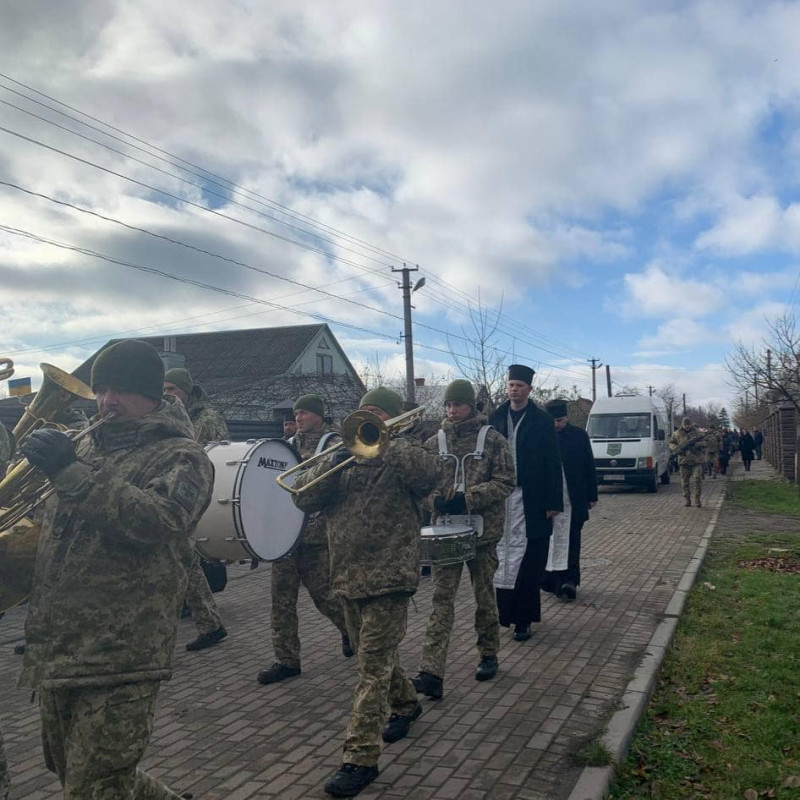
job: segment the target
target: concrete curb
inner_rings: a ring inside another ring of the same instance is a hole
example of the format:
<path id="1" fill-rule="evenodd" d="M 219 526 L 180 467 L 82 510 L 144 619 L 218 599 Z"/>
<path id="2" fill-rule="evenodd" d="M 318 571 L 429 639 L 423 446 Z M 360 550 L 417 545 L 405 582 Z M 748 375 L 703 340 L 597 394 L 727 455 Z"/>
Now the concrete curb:
<path id="1" fill-rule="evenodd" d="M 645 711 L 662 665 L 690 591 L 694 584 L 707 552 L 727 491 L 726 486 L 717 501 L 710 521 L 664 613 L 664 618 L 655 631 L 648 644 L 644 655 L 620 701 L 621 707 L 610 719 L 601 741 L 612 756 L 614 766 L 624 761 L 638 723 Z M 585 767 L 567 800 L 604 800 L 615 775 L 615 766 Z"/>

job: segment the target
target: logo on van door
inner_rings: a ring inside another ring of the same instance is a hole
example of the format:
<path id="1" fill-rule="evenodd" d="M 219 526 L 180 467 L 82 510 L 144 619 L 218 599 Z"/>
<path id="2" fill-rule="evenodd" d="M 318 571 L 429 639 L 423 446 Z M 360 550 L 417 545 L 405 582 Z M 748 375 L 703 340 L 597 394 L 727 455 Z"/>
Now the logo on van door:
<path id="1" fill-rule="evenodd" d="M 611 456 L 615 456 L 620 454 L 621 450 L 621 443 L 609 443 L 607 447 L 607 454 Z"/>

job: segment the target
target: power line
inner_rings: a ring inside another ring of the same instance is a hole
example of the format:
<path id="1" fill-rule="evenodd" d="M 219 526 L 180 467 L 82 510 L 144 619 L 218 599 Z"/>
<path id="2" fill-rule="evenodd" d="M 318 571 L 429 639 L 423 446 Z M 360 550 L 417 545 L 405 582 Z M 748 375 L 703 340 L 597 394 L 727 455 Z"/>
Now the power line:
<path id="1" fill-rule="evenodd" d="M 84 247 L 56 241 L 31 232 L 5 225 L 0 225 L 0 229 L 12 235 L 18 236 L 97 259 L 188 285 L 265 305 L 271 308 L 297 313 L 331 324 L 390 340 L 397 341 L 397 337 L 392 335 L 348 323 L 309 311 L 301 311 L 241 292 L 217 286 L 183 276 L 177 276 L 155 267 L 139 264 L 100 253 Z M 463 354 L 454 354 L 450 351 L 430 345 L 418 343 L 419 347 L 465 358 L 470 357 Z M 553 365 L 547 365 L 556 370 L 568 372 L 570 371 Z M 465 337 L 457 337 L 466 340 Z"/>
<path id="2" fill-rule="evenodd" d="M 224 189 L 228 188 L 217 182 L 222 181 L 230 187 L 243 194 L 253 195 L 270 205 L 268 207 L 276 206 L 285 213 L 295 218 L 301 218 L 313 226 L 332 231 L 338 236 L 354 242 L 375 252 L 384 254 L 391 258 L 400 258 L 383 249 L 378 248 L 370 244 L 317 221 L 305 215 L 300 214 L 277 202 L 249 190 L 244 189 L 228 179 L 215 174 L 206 169 L 158 147 L 140 138 L 128 133 L 82 111 L 60 101 L 1 72 L 0 76 L 13 83 L 26 89 L 59 105 L 96 122 L 129 138 L 141 143 L 158 152 L 153 153 L 99 128 L 51 106 L 16 90 L 0 84 L 0 88 L 67 118 L 74 122 L 122 143 L 127 147 L 131 147 L 147 155 L 175 166 L 208 182 L 214 183 Z M 185 182 L 208 193 L 221 197 L 228 202 L 232 202 L 281 224 L 288 224 L 283 221 L 240 203 L 225 195 L 221 195 L 172 173 L 161 169 L 101 142 L 86 136 L 30 111 L 5 101 L 0 101 L 11 107 L 23 112 L 54 126 L 106 148 L 124 157 L 129 158 L 143 165 Z M 425 269 L 431 279 L 439 284 L 448 288 L 466 298 L 471 302 L 471 298 L 459 288 L 452 285 L 438 277 L 429 267 Z M 173 161 L 160 157 L 157 153 L 163 153 L 173 159 L 200 170 L 208 176 L 213 176 L 211 180 Z M 550 338 L 523 324 L 518 325 L 522 328 L 528 330 L 530 334 L 545 341 L 553 342 Z M 338 243 L 332 242 L 309 231 L 290 225 L 294 229 L 311 236 L 315 236 L 337 247 L 342 247 Z M 562 355 L 552 349 L 530 342 L 530 344 L 538 349 L 542 349 L 555 355 Z M 369 260 L 378 261 L 362 253 L 356 253 L 362 257 L 371 258 Z M 580 358 L 584 356 L 574 349 L 574 354 Z M 302 247 L 303 245 L 293 240 L 288 240 Z"/>

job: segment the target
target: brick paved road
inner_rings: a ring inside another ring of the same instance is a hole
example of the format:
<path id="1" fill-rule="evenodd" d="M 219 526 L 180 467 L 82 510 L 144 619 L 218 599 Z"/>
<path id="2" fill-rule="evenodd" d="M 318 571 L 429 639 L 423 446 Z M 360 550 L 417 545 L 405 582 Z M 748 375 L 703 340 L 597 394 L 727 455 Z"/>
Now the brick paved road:
<path id="1" fill-rule="evenodd" d="M 564 800 L 581 772 L 570 756 L 602 728 L 636 665 L 711 517 L 725 480 L 704 481 L 705 508 L 685 508 L 676 482 L 652 495 L 621 489 L 601 489 L 601 501 L 584 530 L 584 582 L 576 604 L 545 600 L 542 624 L 530 642 L 516 644 L 508 631 L 502 632 L 501 672 L 495 681 L 476 683 L 472 599 L 467 579 L 462 584 L 443 701 L 424 701 L 425 711 L 406 740 L 385 748 L 379 780 L 360 796 L 367 798 L 458 798 L 462 800 Z M 304 592 L 301 601 L 301 635 L 304 653 L 303 676 L 266 688 L 255 683 L 256 672 L 273 661 L 269 636 L 269 566 L 252 571 L 234 567 L 228 589 L 217 598 L 231 636 L 209 651 L 189 655 L 182 646 L 196 634 L 190 620 L 181 621 L 174 680 L 162 685 L 155 732 L 144 764 L 179 791 L 192 791 L 196 798 L 239 800 L 259 797 L 289 800 L 325 797 L 321 784 L 337 766 L 355 680 L 355 664 L 341 656 L 335 628 L 317 614 Z M 29 693 L 14 688 L 20 659 L 13 655 L 13 644 L 21 635 L 23 612 L 17 609 L 0 621 L 0 724 L 5 734 L 13 781 L 12 800 L 42 800 L 59 796 L 57 784 L 42 765 L 36 708 L 29 703 Z M 409 629 L 401 654 L 405 668 L 414 674 L 430 600 L 430 580 L 424 579 L 410 614 Z"/>

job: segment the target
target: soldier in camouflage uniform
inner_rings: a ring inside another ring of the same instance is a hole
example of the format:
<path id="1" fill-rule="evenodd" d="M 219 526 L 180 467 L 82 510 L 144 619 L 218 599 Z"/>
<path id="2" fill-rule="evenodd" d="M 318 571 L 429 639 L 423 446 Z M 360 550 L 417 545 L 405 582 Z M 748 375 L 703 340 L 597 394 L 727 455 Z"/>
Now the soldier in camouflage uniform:
<path id="1" fill-rule="evenodd" d="M 325 791 L 335 796 L 353 796 L 377 777 L 381 730 L 388 707 L 392 714 L 382 730 L 383 741 L 394 742 L 406 736 L 412 723 L 422 712 L 414 688 L 400 667 L 397 649 L 405 634 L 409 599 L 415 593 L 419 579 L 420 537 L 420 502 L 436 487 L 439 477 L 439 459 L 425 451 L 415 439 L 393 436 L 383 457 L 367 460 L 359 459 L 350 467 L 326 479 L 294 499 L 297 505 L 306 512 L 326 511 L 333 589 L 342 600 L 348 632 L 358 657 L 359 679 L 345 740 L 342 765 L 325 786 Z M 380 386 L 364 395 L 359 406 L 375 413 L 383 420 L 399 415 L 403 404 L 399 394 Z M 301 487 L 330 467 L 323 462 L 298 478 L 294 487 Z M 350 455 L 343 448 L 332 461 L 336 463 Z"/>
<path id="2" fill-rule="evenodd" d="M 179 795 L 137 768 L 151 734 L 159 683 L 171 677 L 178 614 L 193 556 L 192 532 L 212 497 L 213 468 L 201 446 L 194 442 L 192 426 L 181 403 L 162 397 L 164 368 L 156 350 L 143 341 L 123 340 L 100 352 L 93 365 L 91 382 L 101 415 L 114 417 L 76 445 L 62 433 L 51 428 L 30 433 L 21 449 L 31 463 L 48 477 L 56 493 L 43 506 L 41 534 L 26 625 L 27 644 L 20 684 L 39 692 L 45 762 L 63 783 L 65 800 L 105 800 L 130 797 L 175 798 Z"/>
<path id="3" fill-rule="evenodd" d="M 297 603 L 300 584 L 304 585 L 317 609 L 335 625 L 341 633 L 343 654 L 348 658 L 354 654 L 349 641 L 341 603 L 331 590 L 330 559 L 326 529 L 325 515 L 320 513 L 310 516 L 297 544 L 290 554 L 272 563 L 271 598 L 271 625 L 273 649 L 276 661 L 272 666 L 258 673 L 257 680 L 264 685 L 274 683 L 301 674 Z M 298 431 L 290 441 L 298 450 L 303 460 L 313 456 L 319 446 L 322 450 L 340 440 L 333 428 L 324 422 L 325 408 L 323 398 L 313 393 L 298 398 L 293 407 Z"/>
<path id="4" fill-rule="evenodd" d="M 475 412 L 475 392 L 469 380 L 455 380 L 447 386 L 444 396 L 446 418 L 441 425 L 448 455 L 443 457 L 443 467 L 440 483 L 428 500 L 433 512 L 433 523 L 442 522 L 445 515 L 477 514 L 483 518 L 483 532 L 478 542 L 475 557 L 467 562 L 475 600 L 475 628 L 480 661 L 475 676 L 478 681 L 495 677 L 498 667 L 499 625 L 493 578 L 498 566 L 496 546 L 503 533 L 506 498 L 513 492 L 516 482 L 513 460 L 508 441 L 494 429 L 488 429 L 481 458 L 474 457 L 481 428 L 487 424 L 486 416 Z M 447 652 L 454 621 L 455 600 L 463 569 L 463 563 L 433 567 L 433 606 L 426 630 L 418 675 L 412 680 L 418 693 L 437 699 L 442 697 Z M 455 491 L 456 464 L 453 455 L 463 467 L 464 491 Z M 439 434 L 426 440 L 425 449 L 432 453 L 440 453 Z"/>
<path id="5" fill-rule="evenodd" d="M 705 442 L 706 446 L 705 465 L 706 473 L 716 479 L 718 471 L 717 466 L 720 443 L 720 437 L 715 425 L 711 427 L 706 436 Z"/>
<path id="6" fill-rule="evenodd" d="M 163 394 L 173 396 L 183 404 L 192 422 L 195 441 L 204 446 L 213 441 L 228 441 L 229 433 L 225 420 L 213 406 L 208 396 L 200 385 L 194 383 L 188 370 L 183 368 L 172 368 L 165 373 Z M 198 631 L 198 636 L 185 646 L 188 651 L 201 650 L 216 644 L 228 636 L 201 564 L 199 555 L 195 553 L 194 562 L 190 570 L 185 602 Z"/>
<path id="7" fill-rule="evenodd" d="M 705 434 L 692 424 L 690 418 L 684 416 L 681 426 L 673 434 L 668 443 L 669 450 L 677 457 L 685 503 L 687 507 L 692 505 L 691 495 L 694 488 L 694 497 L 696 506 L 701 507 L 702 472 L 706 456 L 707 443 Z"/>

